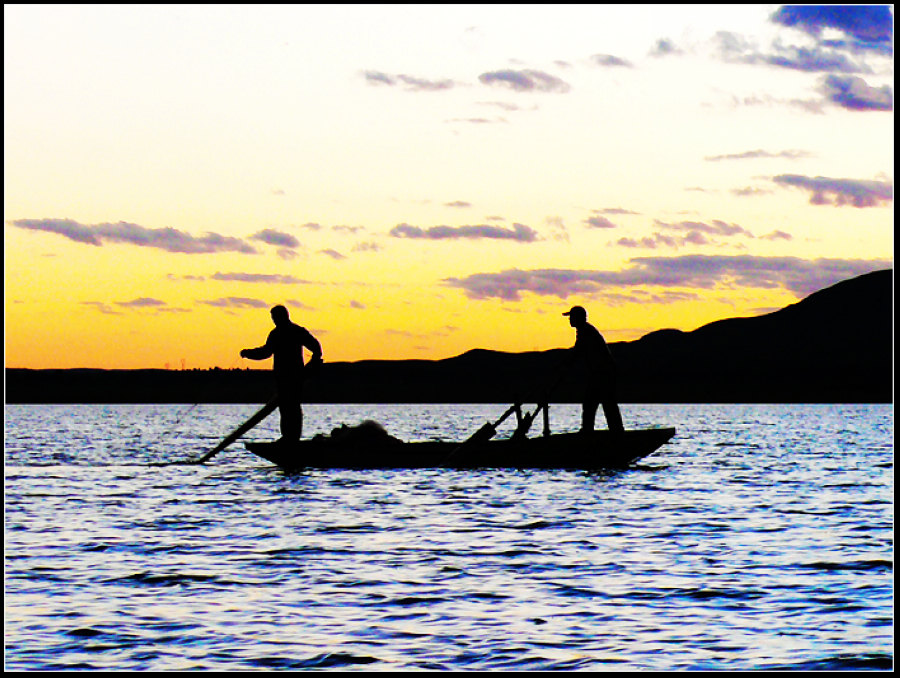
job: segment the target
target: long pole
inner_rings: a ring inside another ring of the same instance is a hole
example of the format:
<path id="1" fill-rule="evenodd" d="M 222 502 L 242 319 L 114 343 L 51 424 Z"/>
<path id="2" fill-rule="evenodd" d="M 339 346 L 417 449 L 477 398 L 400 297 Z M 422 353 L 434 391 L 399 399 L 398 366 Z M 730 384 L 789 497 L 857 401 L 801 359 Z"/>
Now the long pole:
<path id="1" fill-rule="evenodd" d="M 200 464 L 204 463 L 223 450 L 259 423 L 277 408 L 278 404 L 277 394 L 258 411 L 221 441 L 218 445 L 199 459 L 188 463 L 195 464 Z"/>

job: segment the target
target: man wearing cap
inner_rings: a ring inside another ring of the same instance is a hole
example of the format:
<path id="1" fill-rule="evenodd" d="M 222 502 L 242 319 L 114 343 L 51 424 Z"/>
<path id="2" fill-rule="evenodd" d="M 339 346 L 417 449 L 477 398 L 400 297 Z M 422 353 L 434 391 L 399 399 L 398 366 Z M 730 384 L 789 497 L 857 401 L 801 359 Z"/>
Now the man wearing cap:
<path id="1" fill-rule="evenodd" d="M 576 340 L 572 350 L 572 358 L 577 361 L 583 369 L 585 384 L 582 418 L 582 432 L 590 432 L 594 430 L 595 418 L 598 406 L 602 403 L 609 430 L 618 433 L 625 431 L 616 398 L 616 368 L 610 351 L 604 339 L 598 330 L 587 321 L 587 312 L 582 306 L 575 306 L 562 315 L 568 316 L 570 325 L 576 329 Z"/>
<path id="2" fill-rule="evenodd" d="M 256 360 L 263 360 L 274 356 L 273 365 L 277 387 L 282 439 L 289 441 L 300 440 L 303 420 L 301 397 L 304 370 L 322 364 L 322 349 L 320 343 L 307 329 L 292 322 L 286 307 L 277 304 L 270 312 L 275 327 L 269 334 L 266 342 L 262 347 L 240 350 L 241 357 Z M 313 353 L 308 366 L 304 368 L 303 355 L 304 346 Z"/>

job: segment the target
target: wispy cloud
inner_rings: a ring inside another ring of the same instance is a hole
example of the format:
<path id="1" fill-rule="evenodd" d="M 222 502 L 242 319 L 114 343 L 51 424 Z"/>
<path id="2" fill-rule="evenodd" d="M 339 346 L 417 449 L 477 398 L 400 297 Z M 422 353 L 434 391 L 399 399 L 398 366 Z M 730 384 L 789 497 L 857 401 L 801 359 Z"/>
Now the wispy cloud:
<path id="1" fill-rule="evenodd" d="M 584 222 L 588 228 L 611 229 L 618 227 L 614 223 L 607 218 L 602 216 L 592 216 L 587 218 Z"/>
<path id="2" fill-rule="evenodd" d="M 387 74 L 379 71 L 369 70 L 362 74 L 369 85 L 394 86 L 403 86 L 407 91 L 420 92 L 431 92 L 449 90 L 460 84 L 450 79 L 434 80 L 412 76 L 405 74 Z"/>
<path id="3" fill-rule="evenodd" d="M 812 177 L 790 174 L 774 176 L 773 181 L 782 186 L 793 187 L 808 191 L 810 195 L 810 204 L 843 206 L 850 205 L 859 208 L 878 207 L 893 200 L 893 186 L 891 182 L 820 177 Z"/>
<path id="4" fill-rule="evenodd" d="M 607 67 L 617 67 L 632 68 L 633 64 L 627 60 L 612 55 L 604 54 L 595 54 L 590 57 L 591 61 L 598 66 Z"/>
<path id="5" fill-rule="evenodd" d="M 595 213 L 611 215 L 637 215 L 641 213 L 619 207 L 616 208 L 605 208 L 597 210 L 594 210 Z"/>
<path id="6" fill-rule="evenodd" d="M 856 111 L 893 111 L 893 96 L 892 89 L 888 84 L 878 88 L 869 86 L 865 80 L 859 77 L 849 76 L 843 76 L 831 74 L 823 77 L 818 90 L 825 96 L 827 100 L 846 109 Z"/>
<path id="7" fill-rule="evenodd" d="M 319 253 L 327 256 L 335 260 L 343 260 L 347 258 L 346 256 L 335 250 L 330 248 L 319 250 Z"/>
<path id="8" fill-rule="evenodd" d="M 805 260 L 794 257 L 722 256 L 688 255 L 676 257 L 639 257 L 630 259 L 631 267 L 620 271 L 550 269 L 526 270 L 512 269 L 496 273 L 476 273 L 463 278 L 448 278 L 443 281 L 448 286 L 461 289 L 470 299 L 486 299 L 495 298 L 508 301 L 520 301 L 524 292 L 563 299 L 575 295 L 590 296 L 616 289 L 638 286 L 715 289 L 718 285 L 766 289 L 783 288 L 800 298 L 844 279 L 892 266 L 888 260 L 862 260 L 828 259 Z"/>
<path id="9" fill-rule="evenodd" d="M 219 308 L 235 309 L 256 308 L 268 308 L 269 304 L 264 301 L 257 299 L 242 297 L 224 297 L 211 300 L 201 300 L 199 303 Z"/>
<path id="10" fill-rule="evenodd" d="M 843 52 L 819 44 L 809 47 L 801 47 L 774 42 L 769 51 L 763 51 L 750 41 L 739 34 L 727 31 L 716 32 L 713 41 L 720 59 L 726 62 L 751 65 L 763 65 L 807 72 L 870 73 L 871 69 L 863 63 L 855 60 Z"/>
<path id="11" fill-rule="evenodd" d="M 148 228 L 135 224 L 122 221 L 115 223 L 105 223 L 90 225 L 82 224 L 70 219 L 20 219 L 10 222 L 15 226 L 20 228 L 55 233 L 74 241 L 100 247 L 106 242 L 162 249 L 169 252 L 192 254 L 204 254 L 230 251 L 248 254 L 258 254 L 257 250 L 242 240 L 209 232 L 200 238 L 173 228 Z"/>
<path id="12" fill-rule="evenodd" d="M 658 39 L 649 52 L 649 55 L 657 58 L 681 55 L 685 52 L 675 44 L 671 39 L 666 38 Z"/>
<path id="13" fill-rule="evenodd" d="M 776 230 L 768 234 L 761 236 L 760 235 L 760 239 L 767 240 L 785 240 L 789 241 L 793 239 L 793 236 L 790 234 L 780 230 Z"/>
<path id="14" fill-rule="evenodd" d="M 753 238 L 753 234 L 737 224 L 729 223 L 719 220 L 713 220 L 709 223 L 692 221 L 684 221 L 672 223 L 663 222 L 659 220 L 655 220 L 655 225 L 660 228 L 679 231 L 685 231 L 689 232 L 694 231 L 714 235 L 727 236 L 742 235 Z"/>
<path id="15" fill-rule="evenodd" d="M 156 308 L 166 306 L 166 302 L 154 298 L 142 297 L 130 301 L 122 302 L 115 302 L 117 305 L 128 308 Z"/>
<path id="16" fill-rule="evenodd" d="M 721 237 L 742 236 L 750 238 L 755 238 L 753 234 L 737 224 L 732 224 L 719 220 L 708 222 L 685 221 L 670 223 L 655 220 L 655 226 L 660 229 L 677 232 L 684 235 L 678 235 L 656 232 L 651 235 L 638 239 L 623 237 L 614 242 L 617 246 L 633 249 L 657 249 L 663 247 L 674 249 L 688 245 L 702 245 L 719 244 L 717 240 L 711 238 Z"/>
<path id="17" fill-rule="evenodd" d="M 297 238 L 290 234 L 271 229 L 265 229 L 255 234 L 251 235 L 248 239 L 257 240 L 272 245 L 284 248 L 296 248 L 300 246 L 300 242 Z"/>
<path id="18" fill-rule="evenodd" d="M 508 69 L 488 72 L 481 74 L 478 79 L 484 84 L 491 86 L 502 86 L 518 92 L 546 92 L 565 93 L 571 89 L 570 85 L 557 77 L 541 71 L 533 70 L 514 70 Z"/>
<path id="19" fill-rule="evenodd" d="M 528 243 L 538 241 L 538 234 L 534 229 L 519 223 L 513 224 L 512 229 L 489 225 L 467 225 L 455 227 L 447 226 L 435 226 L 425 229 L 404 223 L 393 228 L 389 233 L 392 237 L 436 240 L 453 239 L 497 239 Z"/>
<path id="20" fill-rule="evenodd" d="M 216 272 L 211 278 L 218 281 L 229 281 L 249 283 L 280 284 L 315 284 L 311 281 L 301 279 L 291 276 L 276 274 L 265 274 L 236 272 L 226 273 Z"/>
<path id="21" fill-rule="evenodd" d="M 123 313 L 112 308 L 105 302 L 95 301 L 83 301 L 79 304 L 86 306 L 91 307 L 104 314 L 111 315 L 123 315 Z"/>
<path id="22" fill-rule="evenodd" d="M 813 156 L 810 152 L 802 150 L 785 150 L 777 152 L 773 152 L 757 149 L 758 150 L 747 151 L 739 153 L 718 155 L 714 156 L 706 156 L 704 160 L 711 162 L 738 160 L 763 159 L 780 159 L 795 160 L 808 158 Z"/>

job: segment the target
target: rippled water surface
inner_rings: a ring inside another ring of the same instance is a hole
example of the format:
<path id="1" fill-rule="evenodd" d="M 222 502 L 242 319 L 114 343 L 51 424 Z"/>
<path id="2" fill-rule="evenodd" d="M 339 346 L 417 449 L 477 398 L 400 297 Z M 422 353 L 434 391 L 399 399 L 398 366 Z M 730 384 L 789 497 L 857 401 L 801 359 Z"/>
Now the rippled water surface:
<path id="1" fill-rule="evenodd" d="M 518 670 L 851 669 L 890 669 L 893 662 L 893 411 L 891 406 L 622 406 L 627 427 L 676 425 L 677 438 L 630 469 L 614 472 L 481 470 L 310 471 L 288 475 L 235 445 L 202 466 L 150 464 L 198 457 L 256 409 L 252 406 L 7 406 L 5 412 L 5 657 L 7 669 L 237 670 L 273 668 Z M 403 439 L 463 439 L 506 406 L 416 406 L 308 406 L 305 436 L 372 417 Z M 557 406 L 552 413 L 555 431 L 577 428 L 578 407 Z M 252 432 L 259 439 L 276 437 L 277 415 Z"/>

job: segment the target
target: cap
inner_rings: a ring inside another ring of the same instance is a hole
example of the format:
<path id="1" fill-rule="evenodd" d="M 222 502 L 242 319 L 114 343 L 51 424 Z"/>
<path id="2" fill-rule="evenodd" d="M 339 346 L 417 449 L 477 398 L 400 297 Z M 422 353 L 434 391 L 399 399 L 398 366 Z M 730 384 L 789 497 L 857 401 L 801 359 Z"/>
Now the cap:
<path id="1" fill-rule="evenodd" d="M 587 315 L 586 311 L 583 307 L 579 306 L 574 306 L 568 311 L 563 313 L 564 316 L 568 316 L 573 315 L 579 316 L 580 315 L 586 317 Z"/>

